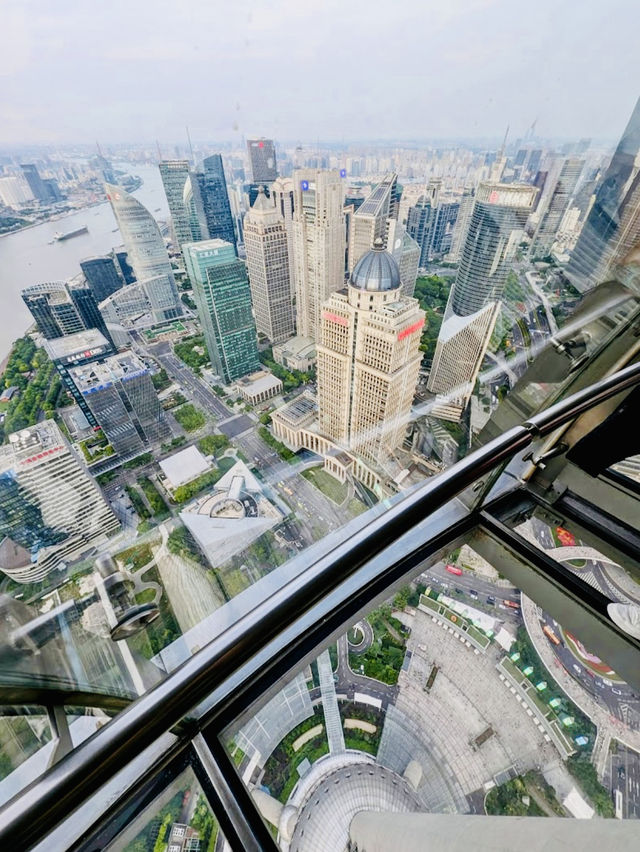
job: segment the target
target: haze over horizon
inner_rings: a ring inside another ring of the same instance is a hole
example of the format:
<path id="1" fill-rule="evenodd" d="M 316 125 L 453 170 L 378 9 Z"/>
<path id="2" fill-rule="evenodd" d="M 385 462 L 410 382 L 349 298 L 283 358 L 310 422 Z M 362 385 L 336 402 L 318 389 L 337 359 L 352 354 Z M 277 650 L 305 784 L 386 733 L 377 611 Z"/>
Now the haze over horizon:
<path id="1" fill-rule="evenodd" d="M 107 144 L 183 141 L 187 124 L 194 140 L 241 141 L 242 136 L 263 135 L 285 140 L 393 140 L 501 138 L 508 123 L 511 141 L 523 135 L 534 120 L 539 137 L 560 139 L 586 136 L 613 141 L 619 137 L 636 102 L 640 65 L 633 27 L 624 26 L 636 6 L 631 0 L 562 4 L 541 0 L 534 9 L 522 0 L 463 0 L 383 3 L 379 0 L 326 1 L 312 20 L 308 3 L 278 0 L 268 6 L 242 0 L 231 5 L 194 0 L 180 6 L 165 0 L 113 1 L 105 6 L 62 0 L 53 6 L 40 0 L 8 0 L 3 11 L 4 36 L 0 67 L 3 126 L 1 145 L 92 143 L 96 138 Z M 407 49 L 392 51 L 399 38 Z M 594 43 L 602 60 L 594 62 Z"/>

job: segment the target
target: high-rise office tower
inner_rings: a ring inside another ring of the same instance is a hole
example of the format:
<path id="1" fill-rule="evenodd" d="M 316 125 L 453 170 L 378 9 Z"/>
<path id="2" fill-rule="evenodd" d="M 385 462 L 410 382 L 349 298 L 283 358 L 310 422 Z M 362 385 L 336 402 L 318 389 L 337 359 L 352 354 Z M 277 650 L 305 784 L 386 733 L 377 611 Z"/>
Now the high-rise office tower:
<path id="1" fill-rule="evenodd" d="M 32 193 L 24 177 L 8 176 L 0 177 L 0 203 L 8 207 L 16 209 L 34 199 Z"/>
<path id="2" fill-rule="evenodd" d="M 459 205 L 455 224 L 452 229 L 450 250 L 445 260 L 452 263 L 458 263 L 460 259 L 463 247 L 465 242 L 475 198 L 475 189 L 465 188 L 463 194 L 460 198 L 458 203 Z"/>
<path id="3" fill-rule="evenodd" d="M 115 452 L 123 457 L 132 457 L 141 453 L 151 444 L 170 438 L 171 431 L 153 385 L 150 371 L 133 351 L 125 351 L 100 361 L 73 367 L 68 370 L 70 379 L 84 398 L 96 421 L 103 430 Z"/>
<path id="4" fill-rule="evenodd" d="M 40 175 L 38 170 L 35 164 L 21 164 L 20 168 L 35 199 L 41 202 L 47 203 L 52 200 L 50 191 Z"/>
<path id="5" fill-rule="evenodd" d="M 344 187 L 338 171 L 296 170 L 293 177 L 294 189 L 293 236 L 294 248 L 294 277 L 296 297 L 296 322 L 298 335 L 314 339 L 319 331 L 320 307 L 332 292 L 342 288 L 344 283 L 345 217 L 343 206 Z"/>
<path id="6" fill-rule="evenodd" d="M 183 247 L 186 268 L 193 286 L 193 293 L 213 370 L 227 383 L 258 370 L 260 365 L 257 348 L 256 329 L 251 309 L 251 293 L 244 263 L 236 258 L 233 245 L 218 239 L 189 243 Z"/>
<path id="7" fill-rule="evenodd" d="M 221 239 L 232 244 L 236 249 L 236 239 L 233 219 L 221 155 L 217 154 L 204 159 L 202 171 L 189 173 L 184 190 L 183 202 L 187 212 L 191 235 L 190 242 L 210 239 Z"/>
<path id="8" fill-rule="evenodd" d="M 568 158 L 563 163 L 546 209 L 541 218 L 531 243 L 530 257 L 546 257 L 550 252 L 556 235 L 563 217 L 574 193 L 584 165 L 584 160 L 573 158 Z"/>
<path id="9" fill-rule="evenodd" d="M 440 201 L 440 194 L 443 181 L 436 179 L 429 181 L 425 192 L 414 206 L 409 208 L 407 219 L 407 231 L 419 246 L 421 251 L 419 264 L 422 268 L 427 266 L 433 254 L 432 244 L 437 213 Z"/>
<path id="10" fill-rule="evenodd" d="M 372 191 L 352 217 L 349 239 L 348 264 L 349 272 L 353 269 L 360 258 L 371 249 L 377 238 L 382 239 L 385 247 L 387 243 L 387 220 L 392 219 L 397 219 L 400 196 L 397 183 L 397 174 L 388 174 Z"/>
<path id="11" fill-rule="evenodd" d="M 275 149 L 273 140 L 262 138 L 257 139 L 247 139 L 247 146 L 253 183 L 269 183 L 277 178 L 277 173 Z"/>
<path id="12" fill-rule="evenodd" d="M 63 563 L 77 559 L 102 543 L 119 529 L 119 523 L 94 482 L 72 452 L 56 423 L 51 419 L 8 436 L 8 442 L 0 448 L 0 569 L 17 582 L 30 583 L 39 581 Z"/>
<path id="13" fill-rule="evenodd" d="M 291 288 L 287 236 L 284 218 L 271 200 L 261 190 L 255 203 L 246 216 L 244 222 L 244 236 L 247 264 L 256 329 L 274 343 L 282 342 L 295 334 L 294 312 Z"/>
<path id="14" fill-rule="evenodd" d="M 60 375 L 63 385 L 72 395 L 91 426 L 97 426 L 98 424 L 85 399 L 77 388 L 69 373 L 70 368 L 101 360 L 115 353 L 114 345 L 101 332 L 93 328 L 72 334 L 46 341 L 44 348 Z"/>
<path id="15" fill-rule="evenodd" d="M 188 212 L 184 202 L 184 191 L 190 168 L 189 160 L 166 160 L 159 163 L 159 169 L 171 217 L 174 239 L 180 248 L 184 242 L 192 241 L 193 237 L 191 230 Z"/>
<path id="16" fill-rule="evenodd" d="M 346 289 L 331 294 L 322 307 L 320 322 L 320 337 L 317 349 L 318 401 L 318 427 L 322 434 L 374 464 L 381 464 L 403 441 L 417 384 L 422 354 L 420 350 L 420 332 L 426 318 L 417 301 L 402 294 L 399 269 L 393 257 L 385 251 L 380 237 L 375 246 L 360 259 L 353 271 Z"/>
<path id="17" fill-rule="evenodd" d="M 219 239 L 229 243 L 236 247 L 236 240 L 222 158 L 220 154 L 215 154 L 203 159 L 201 193 L 207 230 L 208 239 Z"/>
<path id="18" fill-rule="evenodd" d="M 85 329 L 98 328 L 108 339 L 109 335 L 94 296 L 82 275 L 69 282 L 50 282 L 32 285 L 22 291 L 22 298 L 32 315 L 40 331 L 45 338 L 52 339 L 76 333 Z"/>
<path id="19" fill-rule="evenodd" d="M 478 188 L 458 271 L 450 293 L 438 339 L 427 388 L 440 396 L 433 411 L 434 415 L 453 420 L 459 419 L 469 399 L 496 320 L 510 262 L 514 256 L 537 191 L 528 185 L 481 183 Z"/>
<path id="20" fill-rule="evenodd" d="M 292 178 L 277 178 L 271 186 L 270 191 L 276 208 L 280 213 L 283 218 L 287 235 L 287 241 L 291 283 L 292 299 L 295 294 L 293 267 L 293 254 L 294 250 L 293 227 L 294 201 L 294 187 Z"/>
<path id="21" fill-rule="evenodd" d="M 182 314 L 182 307 L 173 272 L 161 233 L 154 217 L 137 199 L 117 186 L 105 184 L 107 195 L 112 207 L 127 253 L 128 258 L 138 282 L 154 279 L 153 288 L 157 295 L 157 304 L 163 306 L 164 319 L 171 319 Z"/>
<path id="22" fill-rule="evenodd" d="M 121 274 L 120 269 L 115 260 L 113 254 L 105 256 L 88 258 L 80 262 L 80 266 L 87 282 L 98 304 L 125 285 L 125 281 Z"/>
<path id="23" fill-rule="evenodd" d="M 602 181 L 597 189 L 594 201 L 566 270 L 567 277 L 580 292 L 585 292 L 606 278 L 613 266 L 620 262 L 637 243 L 640 238 L 640 102 L 639 98 Z"/>
<path id="24" fill-rule="evenodd" d="M 395 227 L 389 229 L 388 240 L 389 251 L 397 262 L 400 274 L 402 294 L 408 297 L 413 296 L 419 268 L 421 251 L 419 246 L 396 220 L 391 220 L 389 224 Z"/>

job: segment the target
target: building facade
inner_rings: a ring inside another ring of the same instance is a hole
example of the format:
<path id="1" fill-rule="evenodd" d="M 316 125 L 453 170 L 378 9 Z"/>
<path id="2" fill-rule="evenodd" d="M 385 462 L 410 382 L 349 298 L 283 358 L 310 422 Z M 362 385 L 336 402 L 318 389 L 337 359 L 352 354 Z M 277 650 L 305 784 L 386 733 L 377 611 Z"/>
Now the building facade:
<path id="1" fill-rule="evenodd" d="M 340 446 L 352 451 L 374 465 L 381 464 L 403 442 L 417 384 L 422 354 L 419 348 L 421 331 L 426 317 L 416 300 L 402 295 L 399 269 L 392 256 L 383 250 L 381 238 L 374 248 L 362 257 L 354 269 L 346 291 L 334 292 L 322 307 L 320 340 L 317 349 L 318 399 L 318 430 Z"/>
<path id="2" fill-rule="evenodd" d="M 217 239 L 185 244 L 183 249 L 187 271 L 193 287 L 193 293 L 213 370 L 227 384 L 241 377 L 257 371 L 260 367 L 257 348 L 256 329 L 251 308 L 251 292 L 244 263 L 236 258 L 233 245 Z"/>
<path id="3" fill-rule="evenodd" d="M 91 328 L 96 328 L 109 338 L 109 334 L 92 292 L 82 275 L 70 282 L 56 281 L 32 285 L 22 291 L 22 297 L 42 335 L 49 340 L 76 333 Z"/>
<path id="4" fill-rule="evenodd" d="M 567 277 L 580 292 L 585 292 L 607 277 L 609 272 L 637 243 L 640 238 L 640 103 L 639 99 L 603 178 L 596 191 L 594 203 L 589 212 L 566 270 Z"/>
<path id="5" fill-rule="evenodd" d="M 277 171 L 275 149 L 273 140 L 264 138 L 247 140 L 247 147 L 253 183 L 269 183 L 277 178 Z"/>
<path id="6" fill-rule="evenodd" d="M 124 458 L 131 458 L 143 452 L 151 445 L 171 437 L 171 431 L 153 385 L 150 371 L 135 353 L 126 351 L 97 362 L 69 368 L 69 375 L 116 453 Z"/>
<path id="7" fill-rule="evenodd" d="M 356 264 L 364 254 L 371 250 L 377 239 L 382 239 L 384 245 L 387 246 L 387 231 L 389 219 L 397 219 L 400 197 L 397 182 L 397 174 L 388 174 L 373 190 L 352 216 L 349 231 L 348 270 L 352 271 Z"/>
<path id="8" fill-rule="evenodd" d="M 111 254 L 106 256 L 83 259 L 80 263 L 80 267 L 97 303 L 102 301 L 124 286 L 125 282 L 114 256 Z"/>
<path id="9" fill-rule="evenodd" d="M 105 541 L 119 530 L 119 523 L 94 481 L 74 455 L 55 422 L 47 420 L 9 436 L 8 442 L 0 448 L 0 569 L 18 583 L 38 582 L 68 561 L 77 559 Z"/>
<path id="10" fill-rule="evenodd" d="M 112 343 L 98 329 L 89 329 L 45 342 L 44 348 L 59 374 L 65 389 L 70 392 L 91 426 L 99 426 L 85 399 L 76 386 L 69 373 L 69 369 L 103 359 L 115 353 Z"/>
<path id="11" fill-rule="evenodd" d="M 297 333 L 304 338 L 316 338 L 319 333 L 321 306 L 333 291 L 343 288 L 344 280 L 345 225 L 343 204 L 344 190 L 342 180 L 338 171 L 296 170 L 293 177 L 294 189 L 293 235 L 294 251 L 294 276 L 296 299 L 296 319 Z"/>
<path id="12" fill-rule="evenodd" d="M 35 164 L 21 164 L 21 170 L 32 194 L 35 199 L 43 203 L 48 203 L 53 200 L 50 191 L 45 182 L 40 175 L 38 170 Z"/>
<path id="13" fill-rule="evenodd" d="M 107 195 L 112 207 L 127 253 L 128 258 L 138 282 L 144 282 L 153 278 L 156 305 L 161 306 L 164 321 L 182 315 L 182 307 L 173 272 L 162 236 L 155 218 L 138 200 L 118 186 L 105 184 Z"/>
<path id="14" fill-rule="evenodd" d="M 496 320 L 509 268 L 509 261 L 513 259 L 535 199 L 536 190 L 529 185 L 482 183 L 477 190 L 459 268 L 450 293 L 435 352 L 427 387 L 431 391 L 439 395 L 432 413 L 446 419 L 458 420 L 468 401 Z"/>
<path id="15" fill-rule="evenodd" d="M 160 162 L 159 169 L 171 217 L 174 241 L 180 248 L 184 242 L 192 241 L 193 237 L 191 230 L 188 212 L 184 203 L 184 193 L 185 185 L 189 175 L 190 165 L 188 160 L 173 159 Z"/>
<path id="16" fill-rule="evenodd" d="M 295 334 L 294 310 L 291 287 L 287 232 L 284 219 L 272 201 L 261 190 L 254 205 L 244 219 L 244 238 L 247 264 L 256 329 L 272 343 L 278 343 L 286 340 Z"/>
<path id="17" fill-rule="evenodd" d="M 567 158 L 562 165 L 546 209 L 542 215 L 538 226 L 534 234 L 530 249 L 530 257 L 535 258 L 542 258 L 549 255 L 565 213 L 573 196 L 584 166 L 584 160 L 576 158 Z"/>

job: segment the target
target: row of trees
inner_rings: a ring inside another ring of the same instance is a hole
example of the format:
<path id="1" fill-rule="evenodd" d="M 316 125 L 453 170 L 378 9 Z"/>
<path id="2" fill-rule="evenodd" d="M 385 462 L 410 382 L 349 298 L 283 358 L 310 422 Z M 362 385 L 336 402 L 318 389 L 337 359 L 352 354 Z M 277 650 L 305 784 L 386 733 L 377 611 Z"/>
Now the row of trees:
<path id="1" fill-rule="evenodd" d="M 289 370 L 274 361 L 272 349 L 270 347 L 260 352 L 259 356 L 261 363 L 283 382 L 283 388 L 284 392 L 288 392 L 303 384 L 307 384 L 314 379 L 314 372 L 302 372 L 295 370 Z"/>

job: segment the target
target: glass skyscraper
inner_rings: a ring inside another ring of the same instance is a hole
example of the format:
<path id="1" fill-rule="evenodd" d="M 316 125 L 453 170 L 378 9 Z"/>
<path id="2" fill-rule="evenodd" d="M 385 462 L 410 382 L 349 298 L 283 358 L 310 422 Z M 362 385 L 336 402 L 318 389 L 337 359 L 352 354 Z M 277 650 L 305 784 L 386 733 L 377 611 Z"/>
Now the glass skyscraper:
<path id="1" fill-rule="evenodd" d="M 605 277 L 612 266 L 621 261 L 636 243 L 640 233 L 640 102 L 639 98 L 603 179 L 596 192 L 595 200 L 586 220 L 566 271 L 566 275 L 574 286 L 581 292 L 589 290 Z"/>
<path id="2" fill-rule="evenodd" d="M 251 299 L 249 283 L 244 263 L 236 258 L 233 245 L 218 239 L 213 239 L 196 243 L 185 244 L 183 248 L 187 271 L 191 280 L 195 300 L 213 370 L 227 383 L 258 370 L 260 366 L 257 349 L 256 330 L 251 308 Z"/>
<path id="3" fill-rule="evenodd" d="M 124 285 L 124 279 L 121 275 L 113 255 L 108 255 L 101 257 L 92 257 L 81 261 L 80 266 L 87 281 L 98 303 L 102 301 Z"/>
<path id="4" fill-rule="evenodd" d="M 128 256 L 128 260 L 132 267 L 138 282 L 144 282 L 153 278 L 153 287 L 157 292 L 157 302 L 163 306 L 164 319 L 171 319 L 182 313 L 182 306 L 164 241 L 155 218 L 138 200 L 118 186 L 105 184 L 107 195 L 112 207 Z"/>
<path id="5" fill-rule="evenodd" d="M 79 332 L 86 329 L 97 328 L 106 338 L 110 339 L 104 320 L 100 313 L 94 294 L 81 275 L 77 279 L 70 282 L 50 282 L 33 285 L 22 290 L 22 297 L 43 336 L 48 339 L 53 339 Z"/>
<path id="6" fill-rule="evenodd" d="M 277 175 L 275 148 L 273 140 L 264 138 L 258 139 L 248 139 L 247 144 L 253 183 L 268 183 L 276 179 Z"/>
<path id="7" fill-rule="evenodd" d="M 166 160 L 158 165 L 170 212 L 175 240 L 179 246 L 193 239 L 190 224 L 188 211 L 184 202 L 184 194 L 185 186 L 189 173 L 189 160 Z"/>

